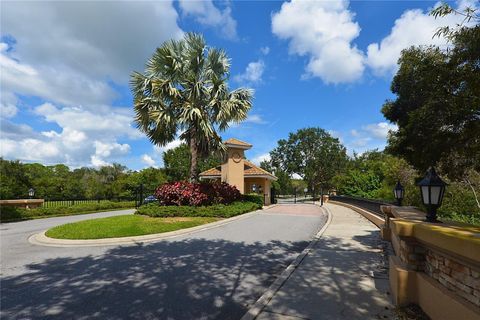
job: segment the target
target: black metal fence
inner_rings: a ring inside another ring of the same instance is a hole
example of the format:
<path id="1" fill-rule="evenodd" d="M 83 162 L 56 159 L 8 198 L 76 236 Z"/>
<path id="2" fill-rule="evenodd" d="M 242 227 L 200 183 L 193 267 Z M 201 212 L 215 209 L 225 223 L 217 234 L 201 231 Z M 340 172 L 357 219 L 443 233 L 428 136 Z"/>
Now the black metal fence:
<path id="1" fill-rule="evenodd" d="M 357 197 L 347 196 L 330 196 L 331 200 L 350 204 L 361 208 L 369 211 L 375 214 L 383 217 L 383 214 L 380 208 L 382 204 L 383 205 L 392 205 L 394 202 L 390 202 L 381 200 L 374 200 Z"/>
<path id="2" fill-rule="evenodd" d="M 145 198 L 149 196 L 154 195 L 155 191 L 144 187 L 143 185 L 139 185 L 133 192 L 133 196 L 129 197 L 115 198 L 89 199 L 60 199 L 52 198 L 54 199 L 45 198 L 42 207 L 48 208 L 55 207 L 67 207 L 80 204 L 98 203 L 110 201 L 112 202 L 129 201 L 135 202 L 135 207 L 139 207 L 141 205 L 145 202 Z"/>
<path id="3" fill-rule="evenodd" d="M 75 205 L 79 204 L 98 203 L 108 201 L 120 201 L 122 200 L 114 199 L 45 199 L 45 200 L 42 206 L 47 208 L 54 207 L 60 207 L 58 206 L 66 207 Z M 126 199 L 123 201 L 131 201 L 130 199 Z"/>

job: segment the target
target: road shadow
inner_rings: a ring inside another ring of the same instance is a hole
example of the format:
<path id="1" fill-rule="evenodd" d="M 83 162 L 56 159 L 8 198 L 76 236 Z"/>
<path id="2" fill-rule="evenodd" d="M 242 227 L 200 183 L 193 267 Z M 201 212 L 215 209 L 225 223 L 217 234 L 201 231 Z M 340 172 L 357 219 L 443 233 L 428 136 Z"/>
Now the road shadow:
<path id="1" fill-rule="evenodd" d="M 191 239 L 179 241 L 165 241 L 144 245 L 118 247 L 108 250 L 103 256 L 87 256 L 79 258 L 55 258 L 28 265 L 28 273 L 3 278 L 1 282 L 1 316 L 5 319 L 208 319 L 239 319 L 249 307 L 275 279 L 277 274 L 283 270 L 308 243 L 275 241 L 249 244 L 220 240 Z"/>
<path id="2" fill-rule="evenodd" d="M 267 312 L 270 312 L 310 319 L 389 319 L 395 316 L 390 299 L 390 293 L 388 277 L 388 255 L 391 249 L 389 243 L 381 240 L 378 230 L 363 230 L 360 234 L 347 238 L 330 234 L 320 239 L 306 258 L 266 308 Z"/>

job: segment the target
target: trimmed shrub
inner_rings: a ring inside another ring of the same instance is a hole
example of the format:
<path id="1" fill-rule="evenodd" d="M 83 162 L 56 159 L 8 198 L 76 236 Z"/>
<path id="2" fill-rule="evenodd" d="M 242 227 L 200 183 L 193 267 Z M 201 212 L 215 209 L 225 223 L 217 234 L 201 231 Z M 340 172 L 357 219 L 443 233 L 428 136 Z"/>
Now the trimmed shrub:
<path id="1" fill-rule="evenodd" d="M 41 217 L 58 216 L 80 214 L 107 210 L 112 209 L 132 208 L 136 205 L 134 201 L 115 202 L 108 201 L 78 204 L 71 206 L 61 206 L 45 208 L 37 208 L 28 210 L 26 209 L 11 207 L 0 207 L 0 222 L 24 220 Z"/>
<path id="2" fill-rule="evenodd" d="M 223 182 L 221 183 L 192 183 L 184 181 L 179 182 L 167 183 L 157 188 L 155 195 L 161 205 L 170 206 L 204 206 L 214 204 L 228 204 L 241 198 L 241 194 L 235 187 Z"/>
<path id="3" fill-rule="evenodd" d="M 237 201 L 227 205 L 221 204 L 217 204 L 209 206 L 164 206 L 154 203 L 144 205 L 137 209 L 135 214 L 146 215 L 152 217 L 213 217 L 226 218 L 231 217 L 262 208 L 256 203 L 250 202 Z"/>
<path id="4" fill-rule="evenodd" d="M 242 196 L 243 201 L 253 202 L 256 203 L 261 207 L 264 205 L 264 200 L 263 196 L 253 193 L 251 194 L 247 194 Z"/>

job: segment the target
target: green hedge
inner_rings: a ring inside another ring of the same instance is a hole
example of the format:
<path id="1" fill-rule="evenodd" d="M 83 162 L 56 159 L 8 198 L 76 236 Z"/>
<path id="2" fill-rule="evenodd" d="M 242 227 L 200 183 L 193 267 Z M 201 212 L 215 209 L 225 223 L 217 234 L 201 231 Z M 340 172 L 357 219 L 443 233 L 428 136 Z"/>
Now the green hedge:
<path id="1" fill-rule="evenodd" d="M 43 208 L 37 208 L 28 210 L 26 209 L 11 207 L 0 207 L 0 221 L 5 222 L 23 220 L 45 217 L 59 216 L 81 214 L 114 209 L 133 208 L 136 204 L 132 201 L 118 202 L 106 201 L 101 202 L 78 204 L 71 206 L 63 206 Z"/>
<path id="2" fill-rule="evenodd" d="M 197 207 L 191 206 L 162 206 L 156 203 L 152 203 L 144 205 L 137 209 L 135 214 L 146 215 L 152 217 L 215 217 L 228 218 L 262 208 L 258 203 L 243 201 L 238 201 L 227 205 L 220 204 L 209 206 L 201 206 Z"/>
<path id="3" fill-rule="evenodd" d="M 247 194 L 242 196 L 243 201 L 252 202 L 256 203 L 257 204 L 261 207 L 264 205 L 264 200 L 263 196 L 256 194 Z"/>

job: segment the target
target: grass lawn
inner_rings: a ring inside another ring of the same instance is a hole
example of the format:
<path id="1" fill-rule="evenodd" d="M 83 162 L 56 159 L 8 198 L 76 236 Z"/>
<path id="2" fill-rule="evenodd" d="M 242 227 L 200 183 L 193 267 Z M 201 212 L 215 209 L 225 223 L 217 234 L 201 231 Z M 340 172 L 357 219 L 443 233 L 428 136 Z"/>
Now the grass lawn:
<path id="1" fill-rule="evenodd" d="M 205 217 L 183 217 L 155 218 L 137 215 L 122 215 L 118 216 L 95 219 L 66 224 L 55 227 L 47 231 L 46 234 L 48 237 L 62 239 L 95 239 L 134 236 L 168 232 L 193 227 L 220 220 L 219 218 Z"/>

